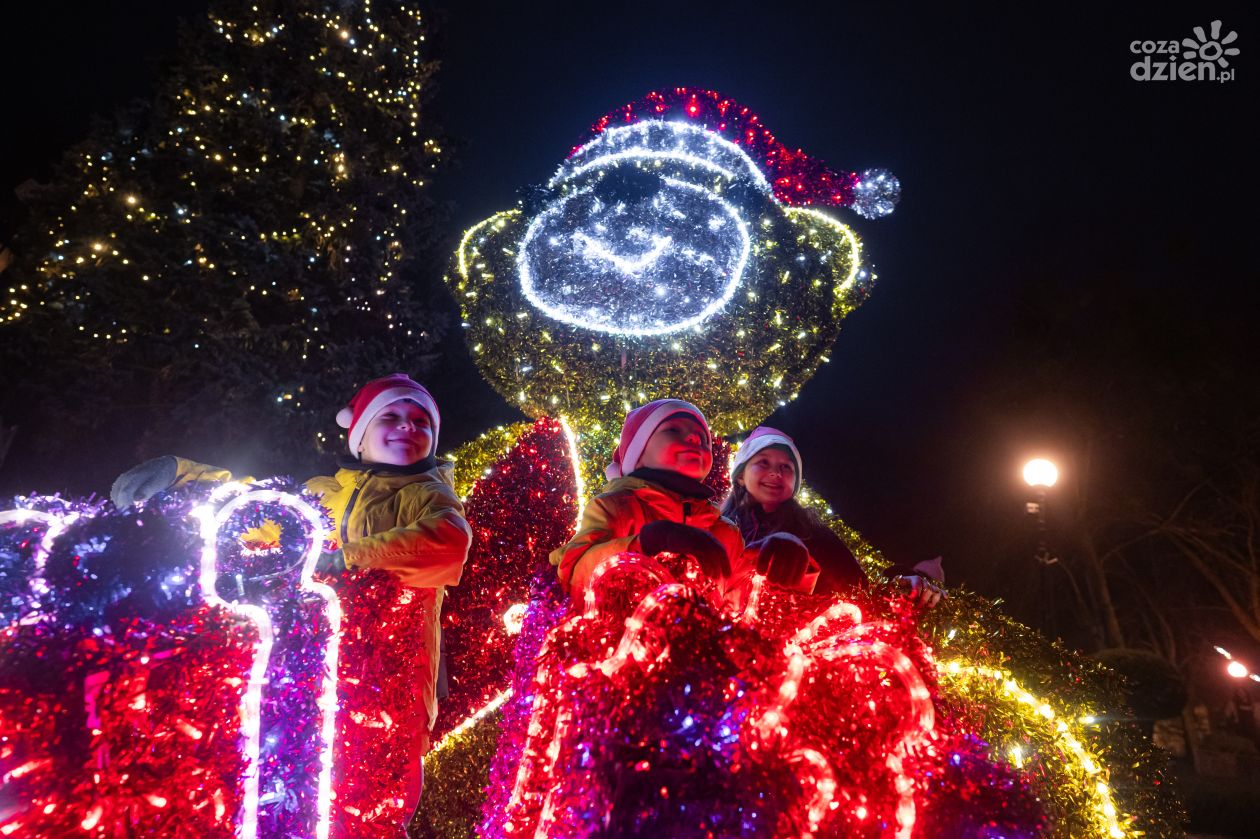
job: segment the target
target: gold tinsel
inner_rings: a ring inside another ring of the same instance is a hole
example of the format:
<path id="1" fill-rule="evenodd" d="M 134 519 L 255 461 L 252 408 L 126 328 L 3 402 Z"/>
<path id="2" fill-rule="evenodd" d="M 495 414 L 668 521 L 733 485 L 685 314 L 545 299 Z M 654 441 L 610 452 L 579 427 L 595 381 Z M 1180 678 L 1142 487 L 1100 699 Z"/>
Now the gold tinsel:
<path id="1" fill-rule="evenodd" d="M 726 307 L 699 326 L 664 335 L 626 336 L 584 331 L 549 318 L 523 298 L 516 275 L 516 250 L 528 219 L 518 210 L 499 213 L 471 228 L 462 239 L 448 282 L 463 314 L 468 345 L 481 372 L 500 394 L 531 416 L 565 416 L 579 434 L 584 456 L 616 439 L 627 410 L 657 398 L 676 397 L 690 399 L 706 413 L 716 436 L 746 431 L 791 399 L 814 373 L 838 334 L 840 320 L 859 304 L 864 291 L 857 281 L 861 245 L 851 230 L 820 211 L 775 205 L 751 225 L 757 232 L 746 278 Z"/>
<path id="2" fill-rule="evenodd" d="M 482 434 L 478 438 L 459 447 L 456 452 L 444 455 L 442 459 L 453 463 L 453 480 L 456 492 L 460 498 L 466 498 L 470 493 L 476 481 L 485 476 L 496 461 L 508 453 L 519 437 L 533 425 L 529 422 L 521 422 L 506 426 L 499 426 Z"/>
<path id="3" fill-rule="evenodd" d="M 489 768 L 498 742 L 501 712 L 496 710 L 464 729 L 447 735 L 424 759 L 425 786 L 421 805 L 408 828 L 412 837 L 445 837 L 475 837 L 475 828 L 480 818 Z"/>

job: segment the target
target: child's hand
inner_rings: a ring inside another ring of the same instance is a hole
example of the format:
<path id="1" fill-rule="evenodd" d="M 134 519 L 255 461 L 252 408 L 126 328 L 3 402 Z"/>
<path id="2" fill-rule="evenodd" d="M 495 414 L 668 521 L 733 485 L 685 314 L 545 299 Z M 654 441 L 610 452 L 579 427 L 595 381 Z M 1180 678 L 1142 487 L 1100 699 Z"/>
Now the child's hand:
<path id="1" fill-rule="evenodd" d="M 111 487 L 110 496 L 111 500 L 117 508 L 122 509 L 146 499 L 159 492 L 165 491 L 175 484 L 178 479 L 178 462 L 175 456 L 161 456 L 142 463 L 119 475 Z"/>
<path id="2" fill-rule="evenodd" d="M 314 573 L 318 575 L 337 577 L 347 570 L 344 559 L 344 555 L 341 549 L 327 551 L 321 554 L 315 566 Z"/>
<path id="3" fill-rule="evenodd" d="M 800 584 L 808 570 L 810 556 L 808 550 L 799 538 L 787 533 L 775 533 L 761 540 L 757 563 L 757 571 L 767 575 L 769 582 L 786 587 L 793 587 Z"/>
<path id="4" fill-rule="evenodd" d="M 908 575 L 895 578 L 897 585 L 905 590 L 908 597 L 913 600 L 917 601 L 918 605 L 928 608 L 935 607 L 946 594 L 942 588 L 933 580 L 925 576 Z"/>
<path id="5" fill-rule="evenodd" d="M 640 549 L 646 554 L 653 555 L 663 552 L 691 555 L 707 576 L 717 579 L 730 578 L 731 570 L 729 559 L 723 546 L 711 533 L 697 528 L 670 521 L 656 521 L 645 524 L 638 536 Z"/>

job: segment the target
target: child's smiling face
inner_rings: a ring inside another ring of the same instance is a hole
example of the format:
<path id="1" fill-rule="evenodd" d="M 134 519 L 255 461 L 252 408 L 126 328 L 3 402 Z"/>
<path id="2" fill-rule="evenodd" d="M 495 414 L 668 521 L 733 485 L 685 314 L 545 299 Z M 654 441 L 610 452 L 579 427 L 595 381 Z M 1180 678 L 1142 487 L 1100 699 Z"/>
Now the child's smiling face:
<path id="1" fill-rule="evenodd" d="M 791 454 L 775 444 L 757 452 L 747 463 L 737 480 L 739 484 L 745 487 L 750 496 L 766 510 L 772 511 L 794 496 L 797 479 L 795 461 Z"/>
<path id="2" fill-rule="evenodd" d="M 693 479 L 700 480 L 707 476 L 712 467 L 712 452 L 707 431 L 696 419 L 686 414 L 677 414 L 668 418 L 658 426 L 651 435 L 637 466 L 676 472 Z"/>
<path id="3" fill-rule="evenodd" d="M 389 404 L 373 417 L 363 437 L 359 453 L 360 459 L 366 462 L 400 466 L 411 465 L 427 457 L 432 450 L 433 436 L 431 419 L 426 411 L 410 399 L 399 399 Z"/>

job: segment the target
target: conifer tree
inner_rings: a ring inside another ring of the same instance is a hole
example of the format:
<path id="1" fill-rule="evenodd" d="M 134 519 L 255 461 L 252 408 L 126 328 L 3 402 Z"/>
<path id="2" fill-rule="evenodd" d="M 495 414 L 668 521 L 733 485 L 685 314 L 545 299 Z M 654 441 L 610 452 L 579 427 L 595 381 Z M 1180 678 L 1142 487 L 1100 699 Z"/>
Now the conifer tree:
<path id="1" fill-rule="evenodd" d="M 443 149 L 424 118 L 435 66 L 428 58 L 425 21 L 410 3 L 337 2 L 330 0 L 222 0 L 182 32 L 178 54 L 163 72 L 153 102 L 119 113 L 64 156 L 50 182 L 23 191 L 31 222 L 11 240 L 12 264 L 0 276 L 0 356 L 5 384 L 0 416 L 19 427 L 8 467 L 31 469 L 31 458 L 88 435 L 108 446 L 121 444 L 120 464 L 142 455 L 188 451 L 191 440 L 216 453 L 237 450 L 255 468 L 296 471 L 311 468 L 312 454 L 339 446 L 333 415 L 358 383 L 396 369 L 423 375 L 445 321 L 416 280 L 417 257 L 434 244 L 437 225 L 426 185 Z"/>

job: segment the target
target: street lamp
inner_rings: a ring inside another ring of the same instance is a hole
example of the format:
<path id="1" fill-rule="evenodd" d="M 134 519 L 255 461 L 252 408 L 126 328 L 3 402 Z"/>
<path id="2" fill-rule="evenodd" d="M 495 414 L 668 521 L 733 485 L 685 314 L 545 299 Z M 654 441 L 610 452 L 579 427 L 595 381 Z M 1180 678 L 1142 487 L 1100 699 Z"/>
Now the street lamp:
<path id="1" fill-rule="evenodd" d="M 1214 646 L 1215 651 L 1227 660 L 1226 673 L 1231 677 L 1237 679 L 1249 679 L 1253 681 L 1260 682 L 1260 674 L 1251 672 L 1247 666 L 1242 662 L 1234 658 L 1230 652 L 1219 646 Z"/>
<path id="2" fill-rule="evenodd" d="M 1024 480 L 1030 487 L 1047 489 L 1055 484 L 1058 478 L 1058 470 L 1054 463 L 1045 459 L 1037 458 L 1029 461 L 1025 464 L 1023 471 Z"/>
<path id="3" fill-rule="evenodd" d="M 1236 680 L 1237 687 L 1234 691 L 1231 699 L 1236 717 L 1239 733 L 1254 741 L 1256 737 L 1256 721 L 1253 701 L 1251 696 L 1250 687 L 1245 680 L 1260 682 L 1260 674 L 1252 672 L 1244 662 L 1237 659 L 1227 650 L 1219 646 L 1213 648 L 1227 661 L 1226 668 L 1227 675 Z"/>
<path id="4" fill-rule="evenodd" d="M 1058 481 L 1058 470 L 1054 463 L 1041 457 L 1027 461 L 1023 469 L 1023 479 L 1036 494 L 1035 500 L 1025 503 L 1028 514 L 1036 516 L 1038 539 L 1038 543 L 1033 558 L 1038 564 L 1038 573 L 1041 609 L 1041 622 L 1043 630 L 1049 635 L 1053 636 L 1051 625 L 1054 613 L 1049 575 L 1049 566 L 1058 562 L 1057 558 L 1052 556 L 1047 545 L 1047 532 L 1045 514 L 1046 491 Z"/>

